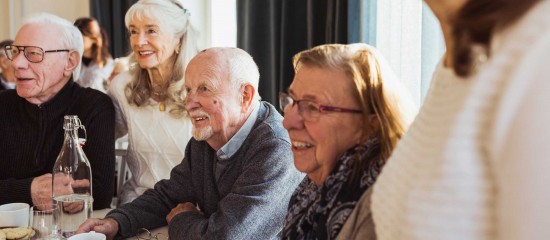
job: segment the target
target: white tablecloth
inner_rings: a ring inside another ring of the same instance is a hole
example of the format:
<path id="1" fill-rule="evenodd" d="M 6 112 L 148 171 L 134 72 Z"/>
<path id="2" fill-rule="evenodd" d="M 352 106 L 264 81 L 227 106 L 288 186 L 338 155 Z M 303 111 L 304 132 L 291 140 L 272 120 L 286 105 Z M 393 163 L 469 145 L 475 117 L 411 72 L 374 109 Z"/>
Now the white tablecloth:
<path id="1" fill-rule="evenodd" d="M 101 210 L 97 210 L 92 212 L 92 218 L 102 218 L 112 209 L 105 209 Z M 160 233 L 164 235 L 164 236 L 168 236 L 168 226 L 164 226 L 159 228 L 151 230 L 150 230 L 153 236 L 154 235 Z M 133 239 L 135 238 L 131 238 L 129 239 Z M 144 237 L 146 236 L 141 236 Z"/>

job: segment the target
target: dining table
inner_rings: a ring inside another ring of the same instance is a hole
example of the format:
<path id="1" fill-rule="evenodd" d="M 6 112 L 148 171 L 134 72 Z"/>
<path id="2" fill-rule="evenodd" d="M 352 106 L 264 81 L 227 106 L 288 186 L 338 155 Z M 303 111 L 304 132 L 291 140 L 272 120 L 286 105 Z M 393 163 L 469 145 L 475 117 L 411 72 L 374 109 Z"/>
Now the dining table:
<path id="1" fill-rule="evenodd" d="M 152 236 L 154 236 L 158 234 L 160 234 L 166 237 L 165 239 L 168 239 L 168 226 L 164 226 L 154 229 L 149 229 L 149 232 L 150 230 Z M 92 218 L 103 218 L 108 212 L 112 210 L 113 209 L 104 209 L 100 210 L 96 210 L 92 212 Z M 142 239 L 147 239 L 147 235 L 146 237 L 145 234 L 141 234 L 140 237 Z M 135 237 L 131 237 L 127 239 L 136 239 Z M 163 238 L 157 238 L 160 240 Z"/>

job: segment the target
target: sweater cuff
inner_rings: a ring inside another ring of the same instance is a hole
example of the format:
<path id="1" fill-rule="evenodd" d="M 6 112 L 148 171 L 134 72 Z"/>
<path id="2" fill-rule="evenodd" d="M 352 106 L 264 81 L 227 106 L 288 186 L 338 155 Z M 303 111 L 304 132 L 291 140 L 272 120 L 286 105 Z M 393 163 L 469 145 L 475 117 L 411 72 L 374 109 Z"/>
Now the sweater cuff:
<path id="1" fill-rule="evenodd" d="M 132 231 L 131 228 L 131 223 L 129 219 L 122 213 L 121 213 L 117 211 L 119 210 L 115 209 L 111 211 L 103 218 L 109 218 L 113 219 L 118 222 L 118 231 L 115 237 L 115 239 L 122 239 L 132 237 L 135 235 Z"/>
<path id="2" fill-rule="evenodd" d="M 9 181 L 11 182 L 7 184 L 7 192 L 9 192 L 9 196 L 7 200 L 10 202 L 22 202 L 27 203 L 31 205 L 33 205 L 31 193 L 31 184 L 34 178 L 28 178 L 26 179 Z"/>
<path id="3" fill-rule="evenodd" d="M 200 212 L 190 211 L 192 212 L 187 212 L 176 215 L 171 221 L 168 227 L 170 239 L 202 239 L 202 235 L 206 233 L 208 219 Z"/>

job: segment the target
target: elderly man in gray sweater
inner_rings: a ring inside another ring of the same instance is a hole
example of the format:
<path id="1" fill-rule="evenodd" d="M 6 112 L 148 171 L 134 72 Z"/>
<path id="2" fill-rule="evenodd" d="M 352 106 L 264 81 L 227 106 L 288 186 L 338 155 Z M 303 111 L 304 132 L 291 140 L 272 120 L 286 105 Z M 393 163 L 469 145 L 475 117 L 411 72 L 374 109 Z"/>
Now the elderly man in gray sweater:
<path id="1" fill-rule="evenodd" d="M 185 75 L 186 107 L 193 124 L 193 139 L 188 143 L 183 161 L 172 170 L 170 179 L 159 181 L 154 187 L 132 202 L 112 211 L 103 219 L 91 219 L 82 224 L 78 232 L 95 231 L 105 233 L 109 239 L 134 236 L 139 228 L 153 229 L 168 224 L 170 239 L 275 239 L 280 232 L 290 196 L 304 176 L 294 169 L 291 149 L 287 132 L 282 125 L 282 117 L 273 106 L 266 102 L 260 101 L 257 91 L 259 76 L 258 69 L 252 58 L 243 50 L 235 48 L 211 48 L 201 52 L 190 61 Z"/>

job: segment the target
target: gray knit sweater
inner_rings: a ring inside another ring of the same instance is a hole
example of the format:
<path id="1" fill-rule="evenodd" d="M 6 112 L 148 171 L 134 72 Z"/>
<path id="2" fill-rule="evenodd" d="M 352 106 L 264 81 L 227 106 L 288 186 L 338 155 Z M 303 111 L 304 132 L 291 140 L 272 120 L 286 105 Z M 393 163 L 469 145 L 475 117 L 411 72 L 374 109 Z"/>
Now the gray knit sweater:
<path id="1" fill-rule="evenodd" d="M 150 229 L 166 225 L 165 217 L 178 203 L 191 202 L 198 204 L 202 212 L 188 212 L 175 215 L 169 226 L 170 239 L 274 239 L 281 230 L 290 196 L 303 177 L 294 167 L 287 131 L 282 126 L 282 116 L 268 102 L 262 102 L 253 128 L 239 150 L 225 162 L 224 170 L 216 182 L 214 175 L 214 167 L 218 161 L 215 151 L 204 141 L 191 140 L 187 146 L 183 162 L 172 170 L 170 179 L 158 182 L 153 189 L 148 191 L 132 202 L 110 212 L 107 217 L 116 219 L 120 225 L 118 237 L 128 237 L 134 235 L 137 229 L 144 227 Z"/>

